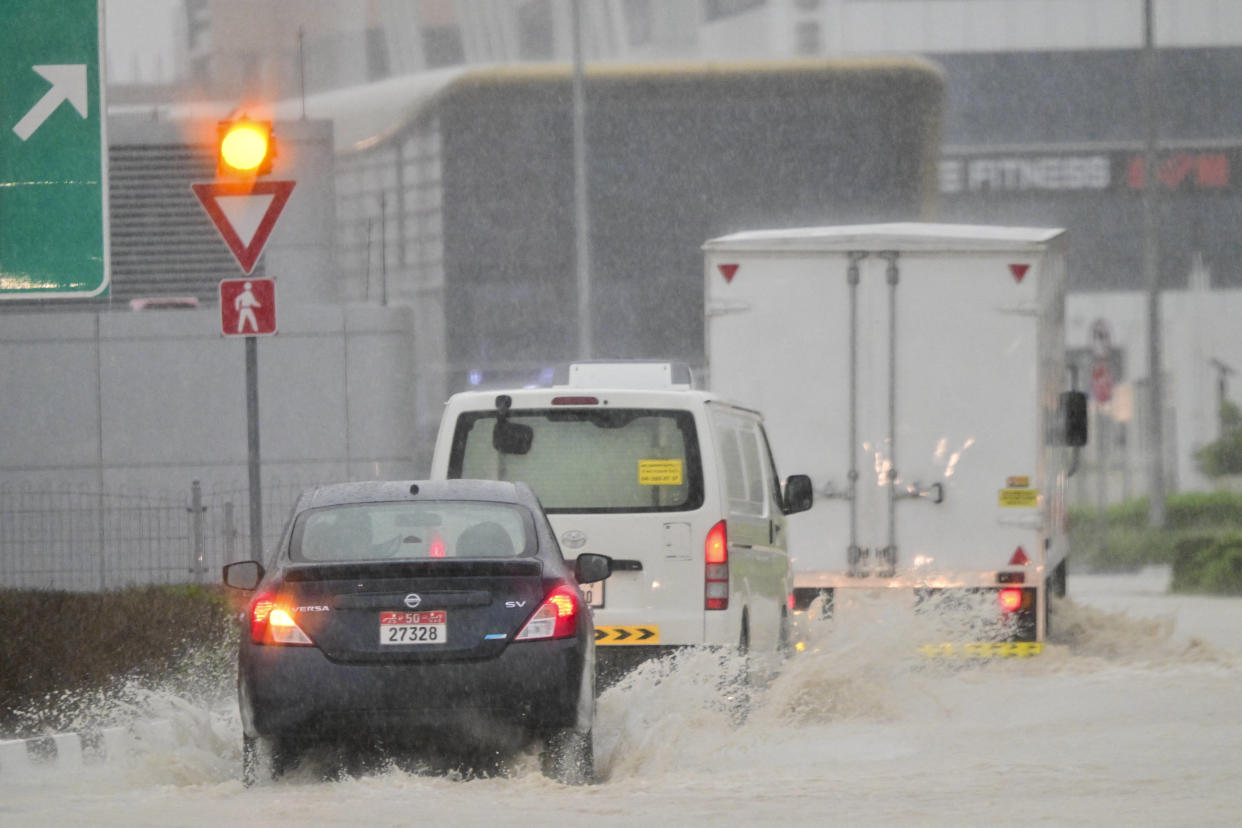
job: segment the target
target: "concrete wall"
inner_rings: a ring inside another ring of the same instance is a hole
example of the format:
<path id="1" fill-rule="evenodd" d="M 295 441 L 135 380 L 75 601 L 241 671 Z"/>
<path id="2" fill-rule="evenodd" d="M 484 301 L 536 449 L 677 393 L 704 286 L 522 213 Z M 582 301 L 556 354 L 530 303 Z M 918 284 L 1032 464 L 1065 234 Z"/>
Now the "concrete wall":
<path id="1" fill-rule="evenodd" d="M 247 434 L 244 339 L 221 336 L 218 308 L 202 310 L 4 315 L 0 339 L 0 482 L 28 481 L 78 485 L 94 490 L 131 489 L 182 492 L 193 478 L 208 486 L 247 486 Z M 278 335 L 258 338 L 260 437 L 264 483 L 278 479 L 306 483 L 332 480 L 423 475 L 431 448 L 417 446 L 412 424 L 416 410 L 431 405 L 437 412 L 443 400 L 418 400 L 412 367 L 413 329 L 411 309 L 367 306 L 292 305 L 280 310 Z"/>

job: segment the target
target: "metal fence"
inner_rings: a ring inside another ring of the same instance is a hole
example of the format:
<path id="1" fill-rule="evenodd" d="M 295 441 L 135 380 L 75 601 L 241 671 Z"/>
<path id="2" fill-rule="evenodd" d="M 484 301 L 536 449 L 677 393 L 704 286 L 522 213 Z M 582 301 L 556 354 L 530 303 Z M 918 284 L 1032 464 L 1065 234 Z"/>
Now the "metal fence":
<path id="1" fill-rule="evenodd" d="M 86 591 L 111 589 L 131 585 L 217 582 L 224 563 L 250 558 L 248 487 L 206 490 L 195 480 L 181 493 L 148 494 L 125 491 L 94 492 L 42 484 L 0 484 L 0 588 L 31 588 Z M 264 554 L 276 544 L 296 497 L 311 484 L 277 481 L 264 485 L 262 494 Z"/>

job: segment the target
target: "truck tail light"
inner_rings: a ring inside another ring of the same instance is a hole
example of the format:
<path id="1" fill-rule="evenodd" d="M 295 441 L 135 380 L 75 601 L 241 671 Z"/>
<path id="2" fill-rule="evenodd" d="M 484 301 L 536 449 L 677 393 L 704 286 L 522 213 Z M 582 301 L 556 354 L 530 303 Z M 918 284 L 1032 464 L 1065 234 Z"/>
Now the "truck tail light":
<path id="1" fill-rule="evenodd" d="M 1016 588 L 1007 588 L 999 590 L 998 595 L 998 601 L 1001 608 L 1004 612 L 1009 613 L 1015 612 L 1023 607 L 1023 590 Z"/>
<path id="2" fill-rule="evenodd" d="M 313 642 L 297 624 L 289 610 L 278 603 L 275 596 L 269 593 L 258 595 L 251 605 L 250 616 L 250 630 L 251 642 L 259 644 L 281 644 L 301 646 L 313 645 Z"/>
<path id="3" fill-rule="evenodd" d="M 713 526 L 707 534 L 705 544 L 705 610 L 728 610 L 729 580 L 727 541 L 727 523 L 722 520 Z"/>
<path id="4" fill-rule="evenodd" d="M 570 637 L 576 634 L 580 604 L 580 600 L 575 589 L 567 585 L 561 585 L 552 591 L 531 616 L 514 639 L 518 641 Z"/>

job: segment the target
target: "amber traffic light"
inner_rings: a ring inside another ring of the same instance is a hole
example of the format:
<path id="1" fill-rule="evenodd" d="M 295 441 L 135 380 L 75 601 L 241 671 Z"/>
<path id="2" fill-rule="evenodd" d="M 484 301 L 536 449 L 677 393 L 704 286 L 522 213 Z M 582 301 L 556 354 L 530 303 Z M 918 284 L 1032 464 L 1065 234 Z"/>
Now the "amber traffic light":
<path id="1" fill-rule="evenodd" d="M 218 123 L 218 176 L 223 177 L 253 177 L 266 174 L 271 171 L 275 148 L 271 122 L 251 120 L 244 117 Z"/>

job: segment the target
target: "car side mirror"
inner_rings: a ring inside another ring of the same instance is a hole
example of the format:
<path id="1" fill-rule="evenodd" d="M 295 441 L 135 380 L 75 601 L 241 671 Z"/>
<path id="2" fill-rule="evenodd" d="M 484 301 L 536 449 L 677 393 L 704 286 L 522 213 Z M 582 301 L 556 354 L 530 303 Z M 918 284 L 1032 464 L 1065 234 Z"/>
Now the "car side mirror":
<path id="1" fill-rule="evenodd" d="M 808 510 L 813 504 L 814 493 L 811 478 L 803 473 L 788 476 L 784 488 L 784 514 L 792 514 Z"/>
<path id="2" fill-rule="evenodd" d="M 583 553 L 577 556 L 573 566 L 575 577 L 579 583 L 591 583 L 604 580 L 610 576 L 612 569 L 612 560 L 608 556 L 592 553 Z"/>
<path id="3" fill-rule="evenodd" d="M 1060 402 L 1060 410 L 1062 421 L 1063 444 L 1074 448 L 1084 446 L 1088 440 L 1088 429 L 1087 398 L 1085 393 L 1080 391 L 1066 391 L 1061 393 Z"/>
<path id="4" fill-rule="evenodd" d="M 264 568 L 259 562 L 250 560 L 233 563 L 223 566 L 223 581 L 226 586 L 241 590 L 255 590 L 265 574 Z"/>

